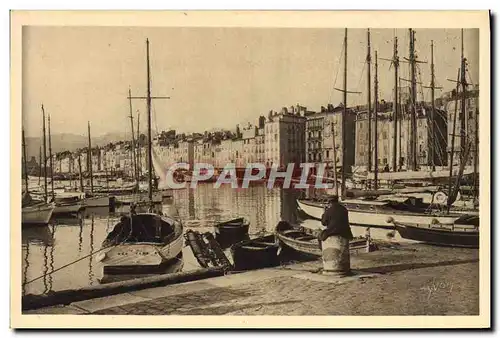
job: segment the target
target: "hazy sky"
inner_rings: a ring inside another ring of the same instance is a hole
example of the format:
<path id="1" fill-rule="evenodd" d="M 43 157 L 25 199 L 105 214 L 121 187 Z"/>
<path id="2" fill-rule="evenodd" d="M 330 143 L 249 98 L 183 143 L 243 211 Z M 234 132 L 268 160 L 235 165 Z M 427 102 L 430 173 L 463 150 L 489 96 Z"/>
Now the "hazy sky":
<path id="1" fill-rule="evenodd" d="M 337 105 L 342 101 L 342 93 L 333 90 L 333 86 L 342 88 L 343 62 L 339 63 L 344 35 L 344 29 L 235 28 L 50 27 L 24 26 L 23 31 L 23 121 L 27 137 L 41 136 L 41 102 L 51 116 L 53 133 L 86 134 L 88 119 L 92 125 L 92 133 L 96 136 L 111 132 L 130 132 L 129 108 L 127 98 L 129 85 L 133 95 L 146 95 L 146 55 L 145 40 L 149 37 L 152 80 L 152 94 L 171 96 L 170 100 L 156 100 L 153 104 L 153 128 L 160 130 L 174 128 L 183 133 L 215 128 L 233 128 L 237 124 L 255 123 L 259 115 L 267 115 L 269 110 L 297 104 L 316 110 L 330 102 Z M 460 61 L 460 29 L 417 29 L 416 34 L 416 49 L 420 60 L 430 61 L 430 40 L 434 39 L 436 82 L 446 91 L 455 87 L 447 78 L 455 79 Z M 348 90 L 361 91 L 362 95 L 348 95 L 348 105 L 364 104 L 366 100 L 366 29 L 348 29 Z M 376 49 L 380 57 L 391 58 L 393 51 L 393 36 L 398 35 L 400 57 L 408 56 L 408 29 L 377 29 L 372 31 L 372 58 Z M 479 65 L 479 29 L 464 30 L 465 55 L 469 60 L 469 71 L 473 83 L 478 83 Z M 387 61 L 379 61 L 379 82 L 381 99 L 392 100 L 393 72 Z M 146 127 L 146 106 L 144 101 L 133 101 L 133 112 L 141 111 L 141 130 Z M 429 86 L 430 76 L 430 64 L 421 64 L 419 81 Z M 402 63 L 401 76 L 408 77 L 408 66 Z M 424 89 L 425 98 L 430 99 L 429 89 Z"/>

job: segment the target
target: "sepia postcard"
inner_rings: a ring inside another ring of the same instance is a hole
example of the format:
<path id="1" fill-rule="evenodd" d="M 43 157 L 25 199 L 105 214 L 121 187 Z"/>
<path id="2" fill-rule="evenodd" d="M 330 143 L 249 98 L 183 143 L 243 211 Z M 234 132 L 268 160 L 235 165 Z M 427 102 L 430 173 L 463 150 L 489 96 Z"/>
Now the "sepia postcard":
<path id="1" fill-rule="evenodd" d="M 490 12 L 481 11 L 11 11 L 11 328 L 491 328 L 490 166 Z"/>

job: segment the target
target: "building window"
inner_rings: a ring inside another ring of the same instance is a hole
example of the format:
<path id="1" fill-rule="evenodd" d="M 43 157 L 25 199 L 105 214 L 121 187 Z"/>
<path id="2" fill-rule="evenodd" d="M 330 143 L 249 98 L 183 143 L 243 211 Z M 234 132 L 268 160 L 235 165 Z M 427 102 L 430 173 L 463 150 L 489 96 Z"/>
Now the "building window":
<path id="1" fill-rule="evenodd" d="M 327 150 L 326 153 L 326 158 L 329 158 L 330 157 L 329 150 Z"/>

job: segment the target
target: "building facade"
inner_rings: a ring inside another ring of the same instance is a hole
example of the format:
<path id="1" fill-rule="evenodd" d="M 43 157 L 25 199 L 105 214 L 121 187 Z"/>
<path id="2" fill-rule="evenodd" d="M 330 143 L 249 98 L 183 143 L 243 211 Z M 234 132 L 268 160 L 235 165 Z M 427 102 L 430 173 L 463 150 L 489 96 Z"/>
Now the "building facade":
<path id="1" fill-rule="evenodd" d="M 297 111 L 294 110 L 290 112 L 284 107 L 280 113 L 270 113 L 265 123 L 264 130 L 264 156 L 266 168 L 273 165 L 286 166 L 290 163 L 302 163 L 305 159 L 305 132 L 306 118 Z"/>

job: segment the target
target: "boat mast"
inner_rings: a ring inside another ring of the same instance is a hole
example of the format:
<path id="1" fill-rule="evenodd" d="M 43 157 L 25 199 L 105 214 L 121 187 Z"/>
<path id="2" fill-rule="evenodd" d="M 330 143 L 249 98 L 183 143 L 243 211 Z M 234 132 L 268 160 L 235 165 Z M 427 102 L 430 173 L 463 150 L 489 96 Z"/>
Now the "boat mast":
<path id="1" fill-rule="evenodd" d="M 129 111 L 130 115 L 129 116 L 131 123 L 132 144 L 132 152 L 133 170 L 135 181 L 136 179 L 136 184 L 138 184 L 138 179 L 137 164 L 135 148 L 134 123 L 133 125 L 133 122 L 132 107 L 131 90 L 129 86 Z"/>
<path id="2" fill-rule="evenodd" d="M 448 197 L 447 202 L 448 213 L 452 204 L 451 201 L 452 184 L 453 172 L 453 162 L 455 142 L 456 120 L 457 116 L 458 104 L 459 93 L 460 77 L 461 70 L 459 69 L 458 71 L 456 84 L 455 107 L 454 115 L 453 120 L 453 128 L 451 134 L 451 148 L 450 152 L 449 171 Z"/>
<path id="3" fill-rule="evenodd" d="M 39 152 L 39 164 L 40 162 L 39 168 L 40 166 L 39 172 L 39 176 L 38 185 L 42 184 L 41 183 L 42 169 L 42 148 L 40 145 Z"/>
<path id="4" fill-rule="evenodd" d="M 393 63 L 395 71 L 394 76 L 394 87 L 393 122 L 393 159 L 392 163 L 393 171 L 396 172 L 398 171 L 397 166 L 398 163 L 397 158 L 397 124 L 399 116 L 399 104 L 398 100 L 399 96 L 398 89 L 398 83 L 399 77 L 398 70 L 399 66 L 398 47 L 398 40 L 396 35 L 394 41 L 394 50 Z"/>
<path id="5" fill-rule="evenodd" d="M 147 100 L 148 120 L 147 118 L 148 124 L 148 192 L 149 202 L 152 203 L 152 188 L 153 190 L 152 183 L 153 178 L 152 171 L 152 148 L 151 125 L 151 92 L 150 71 L 149 48 L 149 41 L 150 40 L 146 39 L 147 59 Z"/>
<path id="6" fill-rule="evenodd" d="M 336 197 L 338 194 L 338 190 L 337 173 L 337 163 L 336 165 L 337 160 L 336 149 L 335 134 L 335 130 L 333 120 L 332 123 L 332 136 L 333 156 L 333 168 L 334 188 L 335 193 Z"/>
<path id="7" fill-rule="evenodd" d="M 79 151 L 78 153 L 78 159 L 79 173 L 80 187 L 80 191 L 83 192 L 84 190 L 83 179 L 82 174 L 81 159 L 81 155 Z"/>
<path id="8" fill-rule="evenodd" d="M 142 174 L 141 153 L 140 134 L 140 114 L 138 111 L 137 122 L 137 168 L 138 182 L 140 178 L 140 177 Z"/>
<path id="9" fill-rule="evenodd" d="M 378 74 L 378 55 L 376 50 L 375 53 L 375 67 L 374 90 L 374 133 L 375 137 L 374 146 L 374 189 L 377 190 L 378 188 L 378 130 Z"/>
<path id="10" fill-rule="evenodd" d="M 429 149 L 430 153 L 431 165 L 432 171 L 435 171 L 435 156 L 434 152 L 435 144 L 434 125 L 435 121 L 435 84 L 434 61 L 434 49 L 433 40 L 431 40 L 431 85 L 430 83 L 431 91 L 431 101 L 432 106 L 431 113 L 430 138 L 431 141 Z"/>
<path id="11" fill-rule="evenodd" d="M 91 192 L 93 195 L 93 173 L 92 152 L 91 140 L 90 127 L 90 123 L 88 120 L 88 161 L 90 177 Z"/>
<path id="12" fill-rule="evenodd" d="M 26 190 L 24 191 L 27 193 L 29 193 L 28 184 L 28 180 L 27 161 L 25 136 L 24 127 L 22 130 L 22 139 L 23 155 L 23 159 L 24 177 Z"/>
<path id="13" fill-rule="evenodd" d="M 416 89 L 415 60 L 415 55 L 414 46 L 415 38 L 415 33 L 411 28 L 409 29 L 410 39 L 409 54 L 411 86 L 411 126 L 410 130 L 411 132 L 410 138 L 411 160 L 411 167 L 413 171 L 417 171 L 417 158 L 416 135 Z"/>
<path id="14" fill-rule="evenodd" d="M 474 150 L 474 158 L 473 169 L 474 174 L 473 178 L 474 200 L 476 200 L 478 196 L 478 186 L 477 188 L 478 182 L 477 183 L 478 177 L 478 142 L 479 144 L 478 135 L 478 128 L 479 126 L 478 121 L 479 115 L 479 111 L 476 104 L 475 124 L 474 141 L 475 145 Z M 475 202 L 474 204 L 474 209 L 475 207 Z"/>
<path id="15" fill-rule="evenodd" d="M 48 134 L 49 154 L 49 159 L 51 174 L 51 185 L 52 197 L 54 197 L 54 192 L 53 165 L 52 153 L 51 142 L 51 132 L 50 113 L 48 116 Z"/>
<path id="16" fill-rule="evenodd" d="M 347 28 L 345 28 L 344 45 L 344 67 L 343 96 L 343 100 L 342 123 L 342 162 L 341 185 L 341 192 L 342 198 L 345 198 L 346 171 L 346 143 L 345 130 L 347 114 L 347 46 Z"/>
<path id="17" fill-rule="evenodd" d="M 370 28 L 367 31 L 367 52 L 366 61 L 368 66 L 367 69 L 367 107 L 368 129 L 368 139 L 367 164 L 368 172 L 370 172 L 372 168 L 372 137 L 371 126 L 372 122 L 371 113 L 371 57 L 370 34 Z"/>
<path id="18" fill-rule="evenodd" d="M 341 132 L 342 148 L 342 161 L 341 184 L 341 197 L 345 199 L 346 172 L 347 168 L 346 159 L 346 132 L 347 106 L 347 93 L 359 94 L 359 92 L 351 91 L 347 91 L 347 28 L 345 28 L 344 45 L 344 70 L 343 89 L 334 88 L 335 90 L 343 92 L 343 104 Z"/>
<path id="19" fill-rule="evenodd" d="M 43 160 L 44 166 L 43 164 L 44 172 L 44 192 L 45 200 L 46 202 L 48 198 L 47 185 L 47 179 L 46 166 L 47 162 L 46 145 L 46 132 L 45 117 L 45 113 L 43 104 L 42 103 L 41 110 L 42 108 L 43 122 Z"/>
<path id="20" fill-rule="evenodd" d="M 403 114 L 404 116 L 402 101 L 401 96 L 401 92 L 403 88 L 401 86 L 401 80 L 399 77 L 399 88 L 400 90 L 398 94 L 399 94 L 398 101 L 398 107 L 400 112 L 399 125 L 399 155 L 398 160 L 399 170 L 403 171 L 402 170 L 402 167 L 403 163 L 401 159 L 402 159 L 402 150 L 403 120 Z"/>
<path id="21" fill-rule="evenodd" d="M 467 82 L 466 79 L 466 60 L 464 56 L 464 49 L 463 28 L 461 31 L 461 77 L 460 81 L 462 89 L 461 106 L 461 112 L 460 117 L 461 115 L 460 124 L 461 122 L 460 131 L 460 149 L 463 151 L 465 148 L 465 142 L 467 126 L 466 125 L 466 114 L 467 116 L 466 107 Z"/>

